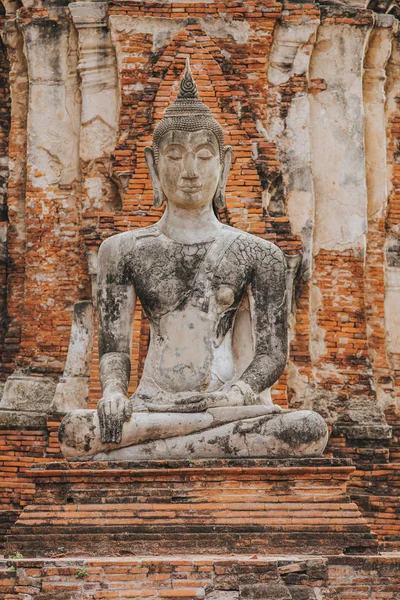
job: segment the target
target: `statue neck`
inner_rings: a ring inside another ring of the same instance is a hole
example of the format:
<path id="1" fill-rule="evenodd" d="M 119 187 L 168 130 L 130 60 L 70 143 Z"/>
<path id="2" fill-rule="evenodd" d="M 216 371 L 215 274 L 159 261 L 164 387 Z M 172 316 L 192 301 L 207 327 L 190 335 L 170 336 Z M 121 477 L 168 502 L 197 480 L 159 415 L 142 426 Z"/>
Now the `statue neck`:
<path id="1" fill-rule="evenodd" d="M 175 207 L 171 205 L 167 205 L 166 209 L 158 224 L 162 233 L 171 239 L 179 243 L 186 244 L 190 244 L 203 243 L 211 241 L 217 237 L 223 225 L 218 220 L 213 210 L 212 206 L 199 209 L 191 210 Z"/>

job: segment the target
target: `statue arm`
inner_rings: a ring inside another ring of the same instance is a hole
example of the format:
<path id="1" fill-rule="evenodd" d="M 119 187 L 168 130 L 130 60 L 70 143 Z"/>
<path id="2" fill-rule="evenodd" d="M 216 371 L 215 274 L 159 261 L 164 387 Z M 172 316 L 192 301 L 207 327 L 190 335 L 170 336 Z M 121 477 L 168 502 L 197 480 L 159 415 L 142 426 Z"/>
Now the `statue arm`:
<path id="1" fill-rule="evenodd" d="M 287 335 L 286 265 L 284 256 L 279 248 L 271 244 L 264 244 L 255 248 L 255 253 L 253 267 L 253 275 L 250 288 L 251 292 L 251 309 L 254 335 L 255 339 L 255 353 L 252 361 L 238 382 L 239 386 L 243 383 L 249 386 L 254 393 L 259 394 L 278 380 L 286 365 L 288 344 Z"/>
<path id="2" fill-rule="evenodd" d="M 98 297 L 100 380 L 103 393 L 103 398 L 99 401 L 98 409 L 102 438 L 103 442 L 118 442 L 121 436 L 123 422 L 129 418 L 132 411 L 127 396 L 130 373 L 130 356 L 132 336 L 132 326 L 136 297 L 132 282 L 127 279 L 123 241 L 118 235 L 107 240 L 101 245 L 98 258 Z"/>

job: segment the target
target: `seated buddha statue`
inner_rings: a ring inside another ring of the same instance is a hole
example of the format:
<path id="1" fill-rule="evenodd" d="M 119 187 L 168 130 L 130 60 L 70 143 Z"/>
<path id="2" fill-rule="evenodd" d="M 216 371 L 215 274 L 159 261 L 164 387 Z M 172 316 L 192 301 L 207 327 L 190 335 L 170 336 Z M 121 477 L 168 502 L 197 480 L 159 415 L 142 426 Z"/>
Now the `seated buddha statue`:
<path id="1" fill-rule="evenodd" d="M 65 416 L 60 427 L 59 436 L 62 452 L 69 460 L 124 460 L 241 457 L 308 457 L 321 455 L 327 442 L 328 434 L 326 423 L 319 414 L 308 410 L 282 410 L 272 403 L 269 389 L 283 373 L 287 358 L 286 260 L 279 248 L 268 241 L 223 224 L 217 218 L 215 208 L 224 207 L 226 184 L 232 157 L 231 147 L 225 146 L 222 128 L 198 95 L 188 62 L 176 98 L 154 130 L 152 147 L 145 148 L 145 156 L 152 181 L 155 205 L 159 207 L 166 201 L 165 213 L 155 225 L 115 235 L 101 243 L 98 259 L 98 298 L 100 377 L 103 394 L 96 410 L 76 410 Z M 133 316 L 137 297 L 150 323 L 150 342 L 142 376 L 136 392 L 128 399 Z"/>

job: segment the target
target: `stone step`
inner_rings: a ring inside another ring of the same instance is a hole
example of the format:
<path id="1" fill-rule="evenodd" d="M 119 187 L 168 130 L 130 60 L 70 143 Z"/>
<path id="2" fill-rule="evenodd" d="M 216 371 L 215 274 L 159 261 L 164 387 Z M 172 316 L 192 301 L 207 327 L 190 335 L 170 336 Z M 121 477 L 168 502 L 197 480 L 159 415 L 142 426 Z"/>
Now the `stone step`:
<path id="1" fill-rule="evenodd" d="M 126 600 L 134 598 L 141 600 L 180 599 L 196 600 L 205 598 L 209 600 L 261 600 L 274 598 L 281 600 L 315 600 L 322 598 L 340 600 L 360 599 L 373 600 L 383 599 L 394 600 L 400 597 L 400 556 L 396 554 L 381 556 L 358 557 L 344 556 L 319 557 L 299 556 L 279 559 L 260 555 L 223 556 L 170 554 L 155 556 L 114 557 L 110 556 L 83 559 L 78 557 L 0 560 L 0 600 Z"/>
<path id="2" fill-rule="evenodd" d="M 7 552 L 21 551 L 25 556 L 37 556 L 39 552 L 52 556 L 58 546 L 62 545 L 69 556 L 78 553 L 86 556 L 174 553 L 180 552 L 215 553 L 264 553 L 273 555 L 304 554 L 370 553 L 376 551 L 377 541 L 355 503 L 351 502 L 345 490 L 353 467 L 344 459 L 307 459 L 273 460 L 232 459 L 228 460 L 170 461 L 111 463 L 61 463 L 39 464 L 28 473 L 36 488 L 35 500 L 24 509 L 7 539 Z"/>
<path id="3" fill-rule="evenodd" d="M 400 463 L 390 463 L 388 464 L 360 465 L 352 476 L 349 490 L 352 500 L 356 502 L 371 528 L 377 534 L 381 549 L 400 549 Z"/>

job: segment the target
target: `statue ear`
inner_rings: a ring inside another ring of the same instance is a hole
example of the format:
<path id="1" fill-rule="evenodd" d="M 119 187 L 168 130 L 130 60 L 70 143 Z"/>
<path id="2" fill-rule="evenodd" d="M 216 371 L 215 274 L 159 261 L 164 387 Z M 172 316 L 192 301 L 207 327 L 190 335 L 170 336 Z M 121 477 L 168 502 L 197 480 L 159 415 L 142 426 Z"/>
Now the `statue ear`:
<path id="1" fill-rule="evenodd" d="M 214 197 L 214 203 L 217 208 L 225 208 L 225 190 L 229 172 L 231 167 L 232 157 L 232 146 L 226 146 L 223 150 L 224 158 L 222 166 L 220 180 L 216 191 Z"/>
<path id="2" fill-rule="evenodd" d="M 162 205 L 165 198 L 160 183 L 158 176 L 156 167 L 154 151 L 151 147 L 145 147 L 144 152 L 145 158 L 150 175 L 152 183 L 154 199 L 153 203 L 155 208 L 160 208 Z"/>

